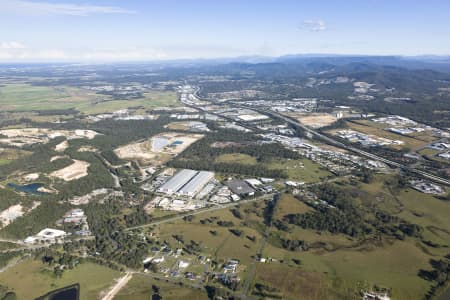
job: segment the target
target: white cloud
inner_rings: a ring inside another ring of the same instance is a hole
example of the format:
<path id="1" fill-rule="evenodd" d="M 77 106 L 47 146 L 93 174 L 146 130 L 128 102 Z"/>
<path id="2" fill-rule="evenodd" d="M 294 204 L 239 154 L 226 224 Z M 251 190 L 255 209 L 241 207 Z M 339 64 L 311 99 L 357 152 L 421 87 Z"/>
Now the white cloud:
<path id="1" fill-rule="evenodd" d="M 327 30 L 327 26 L 325 21 L 319 19 L 317 20 L 307 20 L 303 21 L 301 25 L 300 24 L 300 29 L 304 29 L 315 32 L 323 31 Z"/>
<path id="2" fill-rule="evenodd" d="M 25 47 L 22 43 L 15 41 L 9 41 L 7 42 L 0 42 L 0 49 L 24 49 Z"/>
<path id="3" fill-rule="evenodd" d="M 137 12 L 114 6 L 102 6 L 83 4 L 59 3 L 37 2 L 14 0 L 0 0 L 1 12 L 8 12 L 29 15 L 59 15 L 82 16 L 87 16 L 95 14 L 133 14 Z"/>

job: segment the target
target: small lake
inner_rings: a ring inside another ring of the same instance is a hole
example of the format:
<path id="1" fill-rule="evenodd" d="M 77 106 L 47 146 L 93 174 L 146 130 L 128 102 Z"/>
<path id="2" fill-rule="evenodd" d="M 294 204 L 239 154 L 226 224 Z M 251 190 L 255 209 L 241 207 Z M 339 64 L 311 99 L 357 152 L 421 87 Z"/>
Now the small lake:
<path id="1" fill-rule="evenodd" d="M 43 192 L 41 192 L 37 190 L 45 185 L 41 183 L 33 183 L 24 185 L 20 185 L 13 183 L 8 183 L 8 187 L 10 187 L 15 189 L 18 191 L 19 191 L 35 195 L 43 195 L 48 194 Z"/>

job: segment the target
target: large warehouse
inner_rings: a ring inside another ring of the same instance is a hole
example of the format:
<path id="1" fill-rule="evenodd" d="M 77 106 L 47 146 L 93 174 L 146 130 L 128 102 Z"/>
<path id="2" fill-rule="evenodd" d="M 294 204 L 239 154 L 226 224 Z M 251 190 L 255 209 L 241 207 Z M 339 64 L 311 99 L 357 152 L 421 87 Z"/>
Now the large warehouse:
<path id="1" fill-rule="evenodd" d="M 159 192 L 171 195 L 176 193 L 176 194 L 180 195 L 193 197 L 200 192 L 205 185 L 211 181 L 214 177 L 214 173 L 206 171 L 198 171 L 186 169 L 183 169 L 171 178 L 164 184 L 158 189 Z"/>
<path id="2" fill-rule="evenodd" d="M 207 183 L 214 178 L 214 173 L 212 172 L 205 171 L 201 171 L 184 186 L 178 191 L 178 194 L 193 197 L 200 192 Z"/>
<path id="3" fill-rule="evenodd" d="M 179 190 L 196 175 L 197 175 L 198 171 L 186 169 L 183 169 L 175 175 L 165 183 L 157 190 L 160 192 L 165 193 L 170 195 L 178 191 Z"/>

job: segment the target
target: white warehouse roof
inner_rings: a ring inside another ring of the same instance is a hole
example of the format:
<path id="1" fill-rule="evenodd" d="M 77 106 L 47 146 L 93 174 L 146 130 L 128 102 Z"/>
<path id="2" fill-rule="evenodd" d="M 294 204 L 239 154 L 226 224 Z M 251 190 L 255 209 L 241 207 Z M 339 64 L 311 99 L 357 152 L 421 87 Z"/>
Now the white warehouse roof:
<path id="1" fill-rule="evenodd" d="M 159 192 L 162 192 L 170 194 L 177 192 L 179 190 L 187 183 L 196 175 L 197 175 L 198 171 L 187 169 L 183 169 L 175 175 L 165 183 L 159 188 Z"/>
<path id="2" fill-rule="evenodd" d="M 213 172 L 205 171 L 201 171 L 184 186 L 178 191 L 179 194 L 184 195 L 190 196 L 194 196 L 201 191 L 204 186 L 212 179 L 214 178 L 214 174 Z"/>

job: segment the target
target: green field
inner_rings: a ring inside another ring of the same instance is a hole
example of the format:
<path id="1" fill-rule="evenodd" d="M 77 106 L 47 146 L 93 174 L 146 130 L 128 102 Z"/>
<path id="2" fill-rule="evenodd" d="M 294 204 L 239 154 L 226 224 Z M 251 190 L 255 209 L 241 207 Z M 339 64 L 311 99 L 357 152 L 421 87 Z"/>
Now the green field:
<path id="1" fill-rule="evenodd" d="M 20 111 L 41 110 L 64 109 L 72 108 L 77 106 L 84 102 L 89 103 L 90 100 L 86 93 L 74 88 L 65 87 L 57 88 L 41 86 L 34 86 L 26 84 L 8 84 L 8 85 L 0 87 L 0 109 L 3 111 Z"/>
<path id="2" fill-rule="evenodd" d="M 196 300 L 207 300 L 208 298 L 204 289 L 192 289 L 187 287 L 183 287 L 173 283 L 167 282 L 163 280 L 156 280 L 148 276 L 135 274 L 125 287 L 121 289 L 114 299 L 117 300 L 145 300 L 152 299 L 151 297 L 154 293 L 152 287 L 153 285 L 159 288 L 159 295 L 162 296 L 162 299 L 173 300 L 189 299 Z"/>
<path id="3" fill-rule="evenodd" d="M 229 154 L 223 154 L 217 157 L 215 161 L 217 163 L 233 163 L 247 165 L 256 165 L 257 161 L 256 162 L 256 158 L 246 154 L 236 153 L 231 153 Z"/>
<path id="4" fill-rule="evenodd" d="M 287 159 L 273 159 L 268 165 L 268 169 L 280 169 L 285 171 L 287 175 L 289 180 L 298 181 L 302 181 L 307 183 L 314 182 L 319 182 L 328 177 L 332 176 L 332 174 L 326 170 L 323 169 L 317 164 L 308 159 L 291 160 Z"/>
<path id="5" fill-rule="evenodd" d="M 5 111 L 60 110 L 73 108 L 85 114 L 103 113 L 133 107 L 142 107 L 146 109 L 161 107 L 174 107 L 180 105 L 175 92 L 171 92 L 157 91 L 146 93 L 142 99 L 126 100 L 113 100 L 108 96 L 95 94 L 95 93 L 73 87 L 58 87 L 36 86 L 25 84 L 8 84 L 0 88 L 0 110 Z"/>
<path id="6" fill-rule="evenodd" d="M 31 155 L 31 152 L 23 150 L 15 149 L 4 148 L 0 148 L 0 165 L 3 165 L 11 163 L 11 162 L 27 155 Z"/>
<path id="7" fill-rule="evenodd" d="M 4 272 L 0 273 L 0 283 L 7 286 L 16 293 L 18 299 L 32 299 L 43 295 L 52 290 L 73 284 L 79 283 L 81 292 L 80 299 L 93 300 L 97 299 L 100 292 L 106 289 L 112 284 L 114 279 L 120 276 L 120 272 L 92 263 L 83 263 L 72 270 L 66 270 L 61 278 L 54 277 L 52 267 L 50 271 L 42 262 L 36 260 L 28 259 L 21 262 L 15 266 L 10 268 Z"/>
<path id="8" fill-rule="evenodd" d="M 175 92 L 152 92 L 145 94 L 145 98 L 140 99 L 126 100 L 110 100 L 97 103 L 83 103 L 74 107 L 78 110 L 86 114 L 94 114 L 112 112 L 123 109 L 137 107 L 142 107 L 145 109 L 149 109 L 163 107 L 176 107 L 180 105 L 177 99 L 177 96 Z"/>
<path id="9" fill-rule="evenodd" d="M 431 284 L 418 276 L 420 269 L 430 270 L 430 259 L 438 259 L 448 254 L 448 248 L 450 244 L 450 203 L 436 198 L 431 195 L 421 193 L 410 188 L 390 189 L 384 182 L 392 176 L 388 175 L 377 175 L 370 184 L 360 183 L 356 185 L 347 184 L 342 187 L 351 191 L 363 206 L 380 209 L 409 222 L 420 225 L 423 229 L 423 240 L 429 240 L 441 247 L 431 247 L 424 244 L 418 239 L 407 238 L 401 241 L 385 237 L 378 241 L 366 241 L 360 245 L 357 239 L 351 238 L 341 234 L 334 234 L 301 228 L 294 225 L 289 226 L 290 230 L 286 232 L 272 228 L 269 242 L 264 249 L 263 256 L 274 258 L 292 266 L 294 258 L 301 261 L 301 270 L 326 274 L 327 281 L 326 286 L 333 286 L 333 291 L 341 295 L 349 292 L 355 295 L 361 286 L 367 286 L 378 285 L 383 287 L 392 288 L 392 299 L 422 299 Z M 301 213 L 312 209 L 299 204 L 295 198 L 289 195 L 283 195 L 279 202 L 275 217 L 279 219 L 287 213 Z M 280 237 L 284 239 L 305 240 L 310 246 L 319 243 L 320 248 L 315 247 L 304 252 L 287 250 L 282 248 L 278 241 Z M 267 270 L 259 277 L 277 287 L 284 286 L 277 279 L 267 276 L 271 272 Z M 334 299 L 335 295 L 331 293 L 317 299 Z M 289 291 L 284 291 L 285 297 Z M 304 299 L 316 299 L 311 297 Z"/>
<path id="10" fill-rule="evenodd" d="M 309 207 L 303 202 L 297 199 L 290 193 L 283 193 L 278 201 L 277 209 L 274 215 L 274 218 L 277 219 L 281 218 L 285 215 L 290 214 L 300 213 L 304 213 L 313 210 Z"/>
<path id="11" fill-rule="evenodd" d="M 301 268 L 289 266 L 275 262 L 271 263 L 258 263 L 256 270 L 256 276 L 254 282 L 268 286 L 276 289 L 275 294 L 280 296 L 284 299 L 293 300 L 299 299 L 299 295 L 301 295 L 301 299 L 310 300 L 332 299 L 332 292 L 329 286 L 330 284 L 322 273 L 314 272 L 303 271 Z"/>

